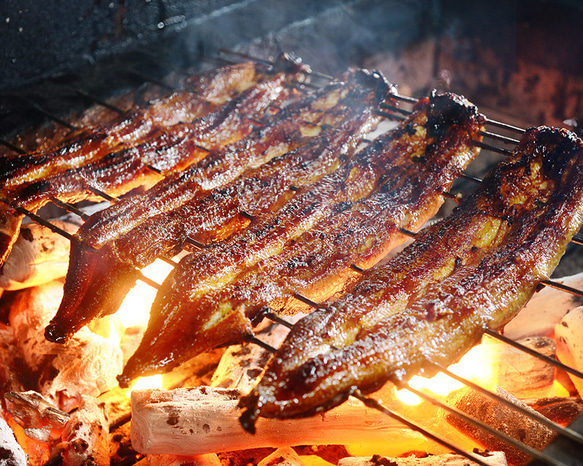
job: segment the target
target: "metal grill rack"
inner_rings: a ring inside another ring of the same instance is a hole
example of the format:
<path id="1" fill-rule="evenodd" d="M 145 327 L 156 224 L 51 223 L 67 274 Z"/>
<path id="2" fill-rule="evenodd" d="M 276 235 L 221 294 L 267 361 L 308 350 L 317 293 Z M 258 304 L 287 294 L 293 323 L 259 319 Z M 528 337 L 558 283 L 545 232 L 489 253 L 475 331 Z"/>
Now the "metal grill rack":
<path id="1" fill-rule="evenodd" d="M 406 385 L 409 390 L 429 402 L 498 437 L 529 455 L 539 464 L 546 464 L 555 466 L 583 464 L 583 460 L 575 456 L 568 456 L 568 448 L 561 448 L 558 454 L 556 449 L 540 452 L 494 429 L 490 426 L 444 404 L 440 400 L 410 386 Z M 572 427 L 563 427 L 541 416 L 530 412 L 464 378 L 457 376 L 444 367 L 436 367 L 439 371 L 469 387 L 516 410 L 555 431 L 562 442 L 567 442 L 574 452 L 583 448 L 583 429 L 580 422 Z M 376 409 L 404 424 L 410 428 L 481 465 L 488 465 L 480 456 L 464 450 L 440 435 L 429 431 L 417 423 L 386 407 L 374 399 L 355 390 L 351 395 L 363 402 L 366 406 Z M 485 151 L 505 156 L 512 153 L 511 148 L 519 142 L 515 137 L 498 133 L 519 135 L 525 131 L 515 126 L 492 120 L 487 120 L 489 130 L 482 133 L 486 142 L 477 143 Z M 484 329 L 486 334 L 546 362 L 579 378 L 583 378 L 583 374 L 575 369 L 543 355 L 488 329 Z M 174 87 L 165 81 L 163 76 L 166 72 L 181 75 L 192 73 L 169 68 L 165 65 L 157 62 L 155 57 L 145 57 L 162 71 L 161 76 L 148 77 L 141 71 L 130 69 L 128 73 L 168 91 Z M 403 106 L 382 105 L 382 115 L 389 119 L 400 120 L 410 113 L 409 107 L 415 103 L 417 99 L 405 96 L 395 96 L 402 101 Z M 73 236 L 57 227 L 43 217 L 3 199 L 3 201 L 32 220 L 71 240 Z M 124 114 L 123 110 L 110 103 L 106 100 L 81 89 L 73 89 L 74 93 L 92 104 L 96 104 L 117 113 Z M 68 130 L 77 130 L 74 126 L 58 116 L 48 112 L 32 101 L 26 101 L 30 108 Z M 268 61 L 225 50 L 220 57 L 211 60 L 220 63 L 232 62 L 223 56 L 227 55 L 241 59 L 250 59 L 258 61 Z M 583 292 L 548 279 L 544 285 L 556 288 L 579 297 L 583 297 Z M 74 205 L 52 199 L 53 204 L 85 219 L 86 215 Z M 273 312 L 266 314 L 266 317 L 281 325 L 291 328 L 291 324 Z M 27 152 L 14 143 L 6 140 L 0 140 L 7 149 L 16 153 Z M 115 199 L 94 187 L 86 186 L 95 194 L 108 201 L 115 202 Z M 257 344 L 271 352 L 276 349 L 256 338 L 251 338 L 249 342 Z M 299 294 L 295 294 L 296 298 L 317 309 L 320 305 Z M 136 270 L 140 279 L 149 285 L 159 289 L 159 285 Z M 472 183 L 480 183 L 481 179 L 464 173 L 461 178 Z M 313 77 L 324 82 L 332 77 L 313 71 Z M 446 196 L 454 200 L 459 199 L 459 194 L 445 192 Z M 577 245 L 583 245 L 583 238 L 576 236 L 572 242 Z M 172 259 L 161 257 L 164 261 L 172 265 L 176 265 Z M 191 241 L 192 246 L 202 248 L 206 245 Z M 414 233 L 402 230 L 402 232 L 414 237 Z"/>

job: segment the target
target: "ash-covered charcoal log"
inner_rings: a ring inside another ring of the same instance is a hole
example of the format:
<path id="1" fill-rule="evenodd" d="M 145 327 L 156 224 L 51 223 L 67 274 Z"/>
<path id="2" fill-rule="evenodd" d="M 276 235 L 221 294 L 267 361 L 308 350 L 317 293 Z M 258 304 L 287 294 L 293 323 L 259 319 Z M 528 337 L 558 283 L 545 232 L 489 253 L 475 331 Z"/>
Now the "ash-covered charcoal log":
<path id="1" fill-rule="evenodd" d="M 1 461 L 2 464 L 17 466 L 25 466 L 29 464 L 27 456 L 15 437 L 14 433 L 7 422 L 4 417 L 4 413 L 0 413 L 0 451 L 2 452 Z"/>
<path id="2" fill-rule="evenodd" d="M 251 335 L 252 323 L 261 317 L 261 310 L 277 299 L 286 299 L 298 291 L 324 299 L 340 290 L 356 273 L 350 264 L 369 267 L 385 256 L 388 250 L 407 239 L 399 230 L 400 226 L 416 230 L 436 212 L 443 201 L 443 192 L 478 153 L 477 144 L 484 120 L 475 107 L 459 96 L 444 94 L 424 99 L 417 104 L 412 115 L 395 129 L 379 137 L 344 165 L 315 183 L 302 187 L 284 207 L 257 218 L 246 230 L 226 241 L 185 257 L 165 282 L 154 303 L 149 324 L 140 346 L 128 362 L 119 380 L 123 386 L 135 377 L 168 370 L 196 354 L 224 344 L 238 342 Z"/>
<path id="3" fill-rule="evenodd" d="M 0 277 L 0 288 L 6 290 L 17 290 L 37 286 L 65 276 L 67 270 L 70 245 L 69 239 L 41 225 L 31 223 L 22 227 L 17 240 L 14 244 L 11 252 L 1 270 Z M 51 218 L 51 223 L 62 230 L 72 234 L 77 231 L 78 225 Z"/>
<path id="4" fill-rule="evenodd" d="M 248 449 L 282 447 L 292 445 L 318 445 L 376 443 L 382 444 L 388 438 L 397 439 L 409 432 L 403 425 L 380 412 L 364 408 L 360 402 L 348 403 L 324 415 L 305 419 L 284 421 L 269 419 L 260 419 L 261 430 L 254 436 L 243 429 L 238 421 L 239 412 L 237 405 L 241 392 L 236 389 L 226 389 L 202 386 L 193 388 L 180 388 L 172 390 L 152 389 L 132 391 L 132 416 L 131 431 L 133 448 L 141 454 L 162 454 L 167 452 L 187 456 Z"/>
<path id="5" fill-rule="evenodd" d="M 123 298 L 136 279 L 135 267 L 144 267 L 159 255 L 182 249 L 190 235 L 224 236 L 244 227 L 246 223 L 239 224 L 242 211 L 255 213 L 267 210 L 289 197 L 291 184 L 303 184 L 320 177 L 336 167 L 344 157 L 350 156 L 363 134 L 374 126 L 378 118 L 374 113 L 381 101 L 396 91 L 381 75 L 356 69 L 316 93 L 286 107 L 263 127 L 242 140 L 210 155 L 181 173 L 171 175 L 143 194 L 130 197 L 91 217 L 79 231 L 72 245 L 71 257 L 62 306 L 45 333 L 50 341 L 63 341 L 91 319 L 117 310 Z"/>
<path id="6" fill-rule="evenodd" d="M 88 465 L 103 466 L 110 465 L 111 461 L 110 457 L 109 424 L 105 404 L 97 399 L 86 396 L 76 411 L 74 411 L 62 434 L 62 452 L 63 464 L 70 466 L 81 466 Z"/>
<path id="7" fill-rule="evenodd" d="M 544 418 L 522 401 L 498 387 L 491 389 L 497 396 L 513 405 L 509 406 L 502 402 L 477 392 L 467 386 L 452 393 L 447 399 L 447 403 L 451 406 L 486 424 L 496 430 L 538 451 L 542 451 L 558 434 L 543 423 Z M 453 414 L 443 411 L 439 416 L 490 451 L 504 451 L 509 464 L 515 466 L 526 465 L 534 458 L 517 446 L 511 444 L 481 428 Z M 513 406 L 521 408 L 532 415 L 527 415 Z"/>
<path id="8" fill-rule="evenodd" d="M 0 211 L 0 253 L 5 261 L 20 226 L 23 216 L 12 211 L 11 206 L 19 206 L 35 211 L 53 197 L 70 202 L 94 198 L 94 194 L 88 189 L 88 185 L 114 196 L 125 193 L 138 186 L 150 184 L 160 180 L 160 174 L 183 168 L 205 157 L 209 150 L 216 150 L 249 134 L 255 128 L 252 120 L 262 118 L 270 105 L 282 102 L 293 92 L 285 83 L 289 79 L 303 76 L 302 67 L 282 59 L 273 69 L 265 68 L 248 76 L 249 81 L 240 84 L 240 89 L 246 89 L 230 98 L 237 87 L 233 77 L 241 75 L 240 70 L 225 69 L 223 79 L 219 79 L 220 72 L 208 83 L 211 96 L 219 91 L 226 103 L 218 106 L 198 96 L 182 95 L 186 99 L 199 101 L 199 109 L 187 101 L 183 104 L 189 111 L 175 109 L 180 103 L 173 97 L 165 105 L 152 106 L 106 129 L 87 130 L 90 144 L 76 138 L 57 149 L 48 153 L 30 154 L 3 160 L 6 168 L 0 177 L 3 184 L 0 194 L 7 202 Z M 171 116 L 173 110 L 184 118 L 183 122 Z M 103 136 L 93 142 L 94 132 Z M 206 89 L 198 88 L 203 95 Z"/>
<path id="9" fill-rule="evenodd" d="M 514 316 L 555 268 L 572 236 L 583 225 L 583 140 L 564 130 L 541 127 L 528 130 L 511 158 L 501 163 L 489 174 L 476 192 L 466 197 L 450 216 L 422 231 L 414 242 L 388 263 L 368 271 L 351 292 L 326 308 L 317 310 L 297 323 L 270 361 L 262 379 L 249 395 L 241 399 L 240 406 L 245 409 L 240 419 L 246 430 L 253 431 L 258 416 L 284 418 L 308 416 L 326 410 L 343 402 L 357 389 L 364 393 L 372 392 L 389 380 L 397 384 L 418 373 L 431 374 L 436 370 L 434 364 L 447 365 L 455 361 L 479 340 L 485 328 L 497 329 Z"/>

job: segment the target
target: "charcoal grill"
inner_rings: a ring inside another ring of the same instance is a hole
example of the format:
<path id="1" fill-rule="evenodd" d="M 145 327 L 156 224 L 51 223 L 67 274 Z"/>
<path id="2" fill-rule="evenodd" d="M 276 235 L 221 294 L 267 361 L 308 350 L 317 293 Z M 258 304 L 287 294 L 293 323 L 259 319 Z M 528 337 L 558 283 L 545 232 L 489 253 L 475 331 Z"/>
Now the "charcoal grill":
<path id="1" fill-rule="evenodd" d="M 6 76 L 2 85 L 0 142 L 3 153 L 24 152 L 34 146 L 35 141 L 19 138 L 32 128 L 57 140 L 77 129 L 69 123 L 73 116 L 93 106 L 105 108 L 107 112 L 119 113 L 125 111 L 110 102 L 128 90 L 133 90 L 137 102 L 162 94 L 178 85 L 182 77 L 225 62 L 251 57 L 266 60 L 281 50 L 301 55 L 319 73 L 317 78 L 325 80 L 327 75 L 350 65 L 364 65 L 371 62 L 386 47 L 401 53 L 405 47 L 429 37 L 445 37 L 433 50 L 432 73 L 441 78 L 428 83 L 437 86 L 450 86 L 461 93 L 477 84 L 465 82 L 467 77 L 444 76 L 438 69 L 440 49 L 455 35 L 452 29 L 438 29 L 436 19 L 464 9 L 458 2 L 440 1 L 407 2 L 402 7 L 392 2 L 387 6 L 379 2 L 362 0 L 350 2 L 323 2 L 318 6 L 306 1 L 305 8 L 284 6 L 276 2 L 221 2 L 221 8 L 186 9 L 186 13 L 159 17 L 155 28 L 149 27 L 146 36 L 157 41 L 137 49 L 118 43 L 94 52 L 98 62 L 87 66 L 83 59 L 53 55 L 42 71 L 34 67 Z M 577 131 L 577 114 L 563 115 L 556 113 L 549 122 L 546 115 L 515 117 L 489 119 L 481 157 L 485 161 L 482 173 L 495 161 L 509 153 L 523 129 L 518 121 L 535 124 L 561 122 L 568 116 Z M 536 419 L 560 434 L 559 439 L 544 452 L 538 452 L 512 439 L 504 439 L 532 456 L 535 464 L 583 464 L 579 453 L 583 448 L 583 422 L 579 418 L 567 429 L 540 417 Z M 451 449 L 481 464 L 486 464 L 479 457 L 458 447 L 453 443 L 384 407 L 372 398 L 355 393 L 355 397 Z M 19 207 L 31 220 L 42 224 L 65 236 L 71 236 L 44 220 L 58 208 L 80 213 L 75 206 L 55 202 L 36 215 Z M 249 26 L 239 25 L 236 33 L 220 38 L 216 36 L 223 24 L 232 24 L 237 14 L 256 25 L 259 18 L 267 20 L 262 28 L 251 32 Z M 385 108 L 387 118 L 398 119 L 407 112 L 407 107 L 426 91 L 426 82 L 412 90 L 411 97 L 403 97 L 403 106 Z M 540 355 L 495 332 L 487 331 L 489 335 L 558 367 L 579 377 L 583 374 L 557 361 Z M 501 9 L 494 20 L 503 26 L 516 22 L 517 11 L 525 11 L 519 3 Z M 489 33 L 482 36 L 493 40 L 495 50 L 500 50 L 500 41 L 512 42 L 512 28 L 502 27 L 503 35 L 494 40 Z M 560 62 L 560 57 L 554 57 L 556 68 L 572 79 L 582 71 Z M 468 386 L 506 403 L 495 394 L 453 374 L 445 368 L 438 368 Z M 583 240 L 580 235 L 573 239 L 572 253 L 565 261 L 576 263 Z M 544 285 L 558 288 L 579 298 L 583 297 L 583 292 L 549 280 Z M 479 181 L 479 174 L 462 176 L 458 190 Z M 461 15 L 446 23 L 448 28 L 469 28 Z M 506 50 L 499 59 L 505 63 L 516 60 L 516 56 Z M 579 95 L 577 105 L 565 105 L 567 111 L 579 111 L 583 98 Z M 471 46 L 461 40 L 456 46 L 471 55 Z M 344 35 L 349 35 L 350 45 L 343 49 L 338 45 Z M 155 29 L 172 29 L 173 34 L 155 36 Z M 578 51 L 581 44 L 571 37 L 565 38 L 574 41 L 569 50 Z M 273 314 L 272 319 L 285 326 L 285 320 Z M 427 395 L 409 386 L 411 391 L 426 399 Z M 478 422 L 478 428 L 490 431 L 492 427 Z M 316 33 L 323 41 L 315 46 L 313 37 Z M 297 295 L 305 303 L 318 307 L 307 298 Z M 265 11 L 273 11 L 277 4 L 279 14 L 267 15 Z M 380 11 L 391 19 L 374 18 Z M 572 7 L 566 0 L 562 6 L 568 12 Z M 499 109 L 490 99 L 485 106 Z M 487 28 L 490 16 L 478 28 Z M 158 284 L 142 276 L 144 281 L 153 286 Z M 160 2 L 157 12 L 162 14 L 164 2 Z M 480 105 L 479 92 L 476 98 L 468 97 Z M 254 343 L 270 348 L 257 338 Z M 404 28 L 402 24 L 415 25 L 414 29 Z M 437 399 L 429 397 L 431 403 L 441 403 Z M 95 190 L 107 200 L 112 198 Z M 381 40 L 381 31 L 389 31 Z M 337 32 L 348 24 L 344 33 Z M 510 10 L 515 14 L 504 17 Z M 536 7 L 544 11 L 544 4 Z"/>

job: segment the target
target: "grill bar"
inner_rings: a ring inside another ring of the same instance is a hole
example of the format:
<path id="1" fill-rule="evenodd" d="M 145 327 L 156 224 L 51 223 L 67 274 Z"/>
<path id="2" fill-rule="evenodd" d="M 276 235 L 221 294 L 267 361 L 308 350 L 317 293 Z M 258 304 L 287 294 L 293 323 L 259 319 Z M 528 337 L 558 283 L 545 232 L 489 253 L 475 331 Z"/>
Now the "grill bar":
<path id="1" fill-rule="evenodd" d="M 551 280 L 544 280 L 542 283 L 547 286 L 566 292 L 579 297 L 583 297 L 583 291 L 574 288 Z"/>
<path id="2" fill-rule="evenodd" d="M 487 121 L 490 125 L 503 129 L 515 132 L 521 134 L 525 132 L 525 130 L 516 126 L 502 122 L 494 120 L 488 118 Z"/>
<path id="3" fill-rule="evenodd" d="M 479 133 L 486 137 L 492 138 L 502 142 L 515 145 L 519 143 L 519 140 L 505 136 L 490 132 L 491 131 L 482 131 Z"/>
<path id="4" fill-rule="evenodd" d="M 43 218 L 23 207 L 19 206 L 15 206 L 11 204 L 8 200 L 4 199 L 0 199 L 0 201 L 22 214 L 28 217 L 35 222 L 68 239 L 73 241 L 73 235 L 58 227 Z"/>
<path id="5" fill-rule="evenodd" d="M 26 154 L 26 151 L 19 147 L 9 142 L 4 140 L 5 139 L 0 139 L 0 143 L 9 149 L 21 155 Z"/>
<path id="6" fill-rule="evenodd" d="M 483 149 L 486 149 L 493 152 L 497 152 L 506 156 L 510 156 L 512 155 L 512 151 L 492 145 L 487 143 L 475 141 L 475 145 Z"/>
<path id="7" fill-rule="evenodd" d="M 154 84 L 168 91 L 172 92 L 177 90 L 176 88 L 158 79 L 149 76 L 139 71 L 131 68 L 128 72 L 140 80 Z"/>
<path id="8" fill-rule="evenodd" d="M 94 194 L 103 198 L 104 200 L 112 202 L 117 202 L 116 198 L 88 184 L 86 184 L 86 188 Z"/>
<path id="9" fill-rule="evenodd" d="M 75 89 L 75 92 L 97 104 L 115 112 L 121 115 L 127 113 L 123 110 L 97 97 L 86 92 L 86 91 L 79 89 Z"/>
<path id="10" fill-rule="evenodd" d="M 219 50 L 219 54 L 236 56 L 243 59 L 248 60 L 252 60 L 260 62 L 269 65 L 275 65 L 272 61 L 259 58 L 250 55 L 239 51 L 235 51 L 223 48 Z M 333 77 L 327 74 L 312 70 L 310 70 L 309 75 L 317 77 L 329 81 L 333 79 Z"/>
<path id="11" fill-rule="evenodd" d="M 71 124 L 59 117 L 44 109 L 39 105 L 33 102 L 26 98 L 20 96 L 19 99 L 24 103 L 47 118 L 71 130 L 71 131 L 75 131 L 79 129 L 75 126 Z"/>
<path id="12" fill-rule="evenodd" d="M 90 217 L 89 216 L 75 206 L 69 203 L 62 202 L 58 198 L 52 197 L 51 202 L 67 211 L 75 214 L 79 216 L 81 219 L 85 220 Z"/>

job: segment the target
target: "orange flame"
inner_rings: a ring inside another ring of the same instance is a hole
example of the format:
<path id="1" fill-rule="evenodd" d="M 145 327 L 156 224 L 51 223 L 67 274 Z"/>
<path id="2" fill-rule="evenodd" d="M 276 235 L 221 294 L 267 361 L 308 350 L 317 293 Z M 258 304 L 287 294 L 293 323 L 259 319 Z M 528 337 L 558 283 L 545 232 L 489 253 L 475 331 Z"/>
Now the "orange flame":
<path id="1" fill-rule="evenodd" d="M 492 349 L 486 338 L 484 341 L 470 350 L 459 362 L 454 364 L 449 367 L 450 371 L 459 376 L 477 383 L 487 383 L 492 379 L 494 375 L 492 366 L 489 362 Z M 442 373 L 439 373 L 431 378 L 416 376 L 412 377 L 409 383 L 411 387 L 421 391 L 428 391 L 437 396 L 444 397 L 453 391 L 462 388 L 463 384 L 449 377 Z M 395 392 L 398 399 L 405 404 L 413 406 L 421 403 L 422 399 L 407 389 L 402 389 Z"/>

